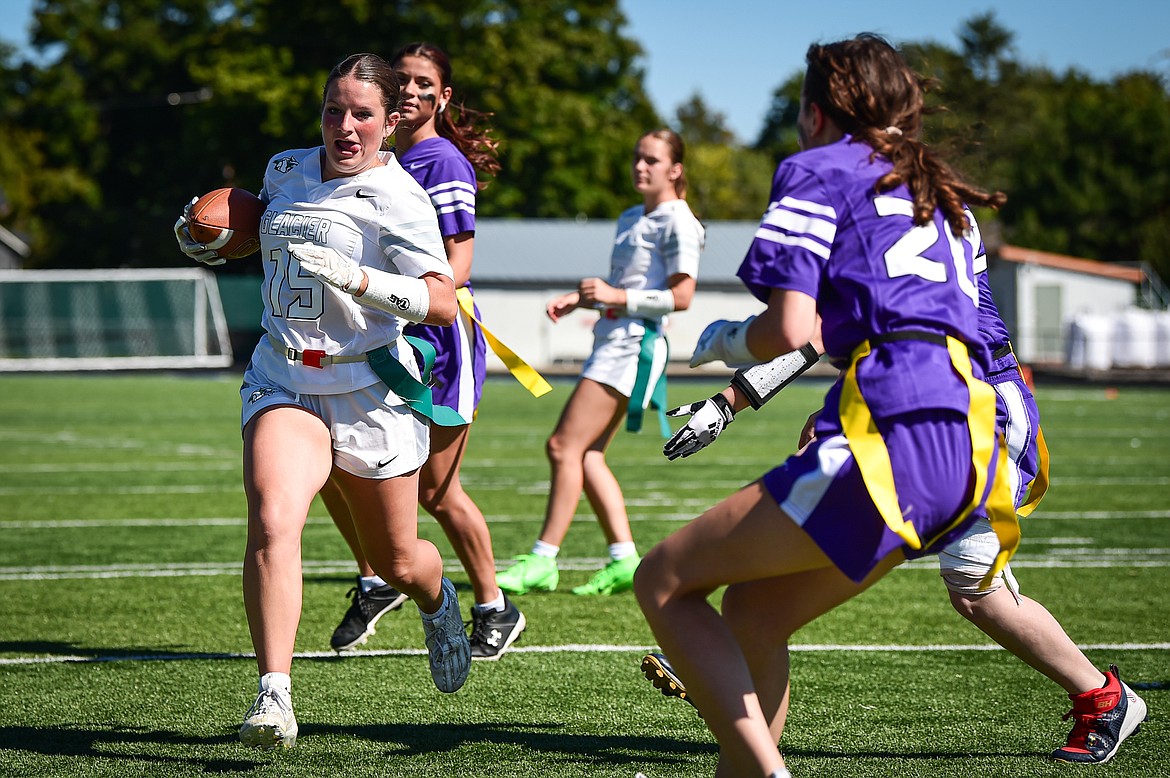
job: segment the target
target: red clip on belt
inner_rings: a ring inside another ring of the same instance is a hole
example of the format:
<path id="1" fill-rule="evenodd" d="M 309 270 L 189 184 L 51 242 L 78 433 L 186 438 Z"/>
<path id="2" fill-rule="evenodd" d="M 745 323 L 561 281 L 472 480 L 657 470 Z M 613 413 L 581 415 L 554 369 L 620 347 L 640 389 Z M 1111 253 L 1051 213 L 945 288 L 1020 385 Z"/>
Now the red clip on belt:
<path id="1" fill-rule="evenodd" d="M 342 355 L 329 355 L 324 350 L 310 349 L 299 351 L 286 345 L 269 332 L 267 337 L 271 345 L 291 362 L 300 362 L 307 367 L 321 369 L 332 364 L 352 363 L 368 361 L 365 354 L 348 356 Z"/>

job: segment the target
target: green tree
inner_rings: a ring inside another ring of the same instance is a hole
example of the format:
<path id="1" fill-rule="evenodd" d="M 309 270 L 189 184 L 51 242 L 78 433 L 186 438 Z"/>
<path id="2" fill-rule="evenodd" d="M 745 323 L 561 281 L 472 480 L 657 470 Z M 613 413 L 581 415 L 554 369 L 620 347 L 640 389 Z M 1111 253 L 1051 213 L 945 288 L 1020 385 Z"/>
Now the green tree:
<path id="1" fill-rule="evenodd" d="M 482 194 L 480 214 L 539 217 L 579 216 L 613 218 L 630 204 L 632 196 L 629 168 L 634 143 L 643 132 L 662 123 L 645 93 L 639 60 L 642 48 L 623 34 L 626 21 L 615 0 L 554 0 L 541 4 L 517 0 L 478 4 L 482 11 L 458 27 L 450 46 L 457 60 L 463 92 L 471 106 L 492 112 L 502 151 L 502 170 L 496 182 Z"/>
<path id="2" fill-rule="evenodd" d="M 631 200 L 628 167 L 632 145 L 641 132 L 661 123 L 642 87 L 639 46 L 624 35 L 625 19 L 614 0 L 533 4 L 519 0 L 458 0 L 396 4 L 389 8 L 367 0 L 347 0 L 331 5 L 295 0 L 142 0 L 130 3 L 101 0 L 38 0 L 34 8 L 34 46 L 49 58 L 48 65 L 27 67 L 27 101 L 11 102 L 4 115 L 10 126 L 26 128 L 47 170 L 79 170 L 76 185 L 61 188 L 54 201 L 41 194 L 26 198 L 30 222 L 53 222 L 39 248 L 45 265 L 96 266 L 184 264 L 169 233 L 179 207 L 191 197 L 219 186 L 239 185 L 257 192 L 268 156 L 285 148 L 318 144 L 320 89 L 330 67 L 346 55 L 363 49 L 388 55 L 409 40 L 428 39 L 452 53 L 458 96 L 472 107 L 489 112 L 501 146 L 503 170 L 480 200 L 482 215 L 615 217 Z"/>
<path id="3" fill-rule="evenodd" d="M 1148 262 L 1164 278 L 1170 278 L 1170 152 L 1165 140 L 1170 134 L 1170 98 L 1161 80 L 1149 73 L 1130 73 L 1107 83 L 1095 83 L 1075 71 L 1059 77 L 1048 74 L 1042 85 L 1028 95 L 1033 121 L 1006 133 L 1001 149 L 1011 162 L 1008 205 L 1003 214 L 1006 238 L 1014 243 L 1092 259 Z"/>
<path id="4" fill-rule="evenodd" d="M 740 146 L 710 144 L 689 148 L 687 153 L 688 199 L 693 210 L 703 220 L 741 220 L 758 221 L 768 205 L 772 177 L 775 167 L 768 155 L 758 151 Z"/>
<path id="5" fill-rule="evenodd" d="M 777 164 L 783 159 L 799 151 L 797 136 L 797 123 L 804 72 L 800 70 L 792 74 L 774 90 L 764 124 L 752 148 L 766 154 Z"/>
<path id="6" fill-rule="evenodd" d="M 71 157 L 52 156 L 56 140 L 29 118 L 44 109 L 38 99 L 46 94 L 68 94 L 75 85 L 67 83 L 46 84 L 40 71 L 27 63 L 16 63 L 14 49 L 0 45 L 0 183 L 4 187 L 5 207 L 0 216 L 8 227 L 22 236 L 33 247 L 32 264 L 44 254 L 44 247 L 52 243 L 57 231 L 56 209 L 76 201 L 94 203 L 100 199 L 97 184 Z M 79 121 L 77 137 L 86 138 L 87 123 Z"/>
<path id="7" fill-rule="evenodd" d="M 695 94 L 676 109 L 674 128 L 683 138 L 687 148 L 685 161 L 688 181 L 688 202 L 702 220 L 757 220 L 766 207 L 774 165 L 766 155 L 740 145 L 727 125 L 725 116 L 710 109 L 699 95 Z"/>
<path id="8" fill-rule="evenodd" d="M 727 120 L 724 114 L 712 111 L 697 92 L 676 108 L 675 130 L 690 144 L 730 146 L 736 143 L 736 136 L 726 125 Z"/>

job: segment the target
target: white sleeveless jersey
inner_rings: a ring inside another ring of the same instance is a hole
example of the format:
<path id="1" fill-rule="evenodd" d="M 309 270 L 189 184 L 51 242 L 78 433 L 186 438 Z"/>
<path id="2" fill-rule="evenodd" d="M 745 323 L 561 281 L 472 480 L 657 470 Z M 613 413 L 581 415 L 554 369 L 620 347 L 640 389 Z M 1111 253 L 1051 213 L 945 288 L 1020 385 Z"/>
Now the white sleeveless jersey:
<path id="1" fill-rule="evenodd" d="M 261 197 L 268 204 L 260 228 L 264 312 L 263 325 L 269 336 L 298 351 L 320 350 L 329 355 L 357 355 L 397 341 L 406 322 L 392 314 L 360 304 L 352 295 L 330 286 L 304 270 L 288 253 L 288 244 L 306 242 L 329 247 L 358 264 L 414 277 L 434 272 L 451 277 L 433 204 L 421 186 L 402 168 L 391 152 L 378 155 L 384 164 L 354 176 L 322 181 L 322 147 L 287 151 L 272 158 L 267 165 Z M 266 374 L 296 392 L 311 394 L 337 394 L 368 386 L 379 380 L 366 361 L 316 367 L 290 362 L 264 338 L 252 356 Z M 398 357 L 417 376 L 410 348 Z"/>
<path id="2" fill-rule="evenodd" d="M 666 201 L 649 213 L 645 213 L 642 205 L 632 207 L 623 212 L 618 220 L 608 283 L 613 287 L 627 289 L 667 289 L 670 276 L 681 273 L 697 278 L 699 259 L 705 241 L 705 229 L 691 211 L 685 200 Z"/>

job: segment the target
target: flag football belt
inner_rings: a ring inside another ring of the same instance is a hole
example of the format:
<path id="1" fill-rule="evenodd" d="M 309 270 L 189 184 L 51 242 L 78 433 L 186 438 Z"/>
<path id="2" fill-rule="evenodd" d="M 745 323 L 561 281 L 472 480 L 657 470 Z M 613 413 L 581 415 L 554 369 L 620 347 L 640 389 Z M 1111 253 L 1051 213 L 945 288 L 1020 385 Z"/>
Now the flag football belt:
<path id="1" fill-rule="evenodd" d="M 1020 541 L 1020 531 L 1007 474 L 1007 448 L 996 422 L 996 395 L 993 387 L 974 377 L 967 345 L 955 338 L 928 332 L 899 331 L 879 335 L 860 344 L 851 356 L 842 378 L 839 412 L 842 428 L 871 499 L 889 529 L 900 537 L 910 549 L 917 551 L 930 546 L 933 541 L 964 521 L 986 496 L 985 507 L 989 521 L 1000 543 L 1000 549 L 991 568 L 980 584 L 980 589 L 986 589 L 1012 557 Z M 921 340 L 946 345 L 953 369 L 968 387 L 969 400 L 967 422 L 970 437 L 973 484 L 970 499 L 952 521 L 931 538 L 921 539 L 911 519 L 904 517 L 896 492 L 889 452 L 859 386 L 857 364 L 870 354 L 873 344 L 901 340 Z M 998 454 L 992 484 L 987 483 L 988 471 L 997 448 Z"/>
<path id="2" fill-rule="evenodd" d="M 308 367 L 320 369 L 334 364 L 365 362 L 367 357 L 363 354 L 357 355 L 328 355 L 324 350 L 308 349 L 301 351 L 288 347 L 273 334 L 267 332 L 267 339 L 277 352 L 285 356 L 287 360 L 294 363 L 299 362 Z"/>
<path id="3" fill-rule="evenodd" d="M 320 369 L 333 364 L 368 362 L 375 373 L 411 410 L 427 418 L 439 426 L 464 426 L 470 423 L 453 409 L 446 406 L 433 404 L 431 387 L 427 385 L 436 355 L 434 347 L 425 341 L 408 335 L 398 341 L 401 349 L 412 345 L 422 358 L 421 381 L 415 378 L 398 359 L 393 356 L 389 346 L 382 346 L 360 355 L 330 355 L 321 350 L 308 350 L 300 351 L 286 346 L 269 332 L 267 337 L 272 346 L 291 362 L 300 362 L 306 366 Z"/>
<path id="4" fill-rule="evenodd" d="M 533 368 L 522 358 L 497 338 L 476 315 L 473 295 L 468 287 L 460 287 L 456 292 L 456 298 L 461 309 L 466 316 L 477 324 L 488 345 L 517 381 L 535 397 L 540 397 L 552 390 L 551 385 Z"/>
<path id="5" fill-rule="evenodd" d="M 657 410 L 661 436 L 668 439 L 671 435 L 671 429 L 665 415 L 667 398 L 665 365 L 649 395 L 649 403 L 645 402 L 648 393 L 650 377 L 653 371 L 656 341 L 660 338 L 659 324 L 656 320 L 642 319 L 645 330 L 642 338 L 634 386 L 627 407 L 627 432 L 639 432 L 642 426 L 645 405 L 651 406 Z M 667 343 L 667 361 L 669 361 L 669 346 Z"/>

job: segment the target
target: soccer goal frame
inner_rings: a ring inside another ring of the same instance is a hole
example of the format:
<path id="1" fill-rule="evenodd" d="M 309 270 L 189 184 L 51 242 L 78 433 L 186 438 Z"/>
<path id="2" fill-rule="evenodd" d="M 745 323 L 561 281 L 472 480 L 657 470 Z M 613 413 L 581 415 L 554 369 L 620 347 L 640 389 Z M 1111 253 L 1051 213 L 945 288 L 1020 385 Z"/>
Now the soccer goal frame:
<path id="1" fill-rule="evenodd" d="M 225 368 L 233 363 L 227 322 L 214 273 L 202 268 L 167 269 L 57 270 L 0 270 L 0 372 L 37 372 Z"/>

